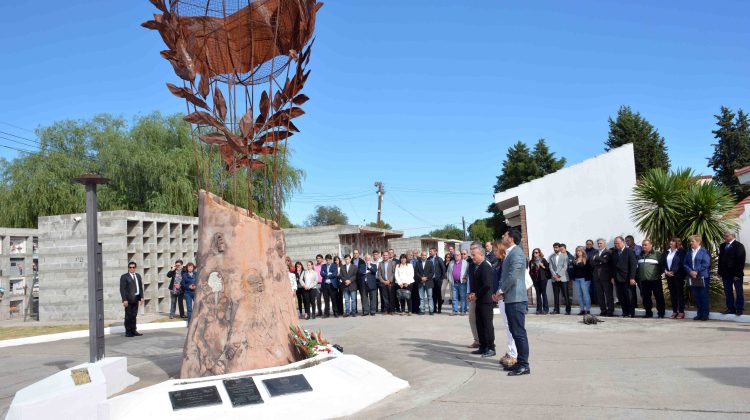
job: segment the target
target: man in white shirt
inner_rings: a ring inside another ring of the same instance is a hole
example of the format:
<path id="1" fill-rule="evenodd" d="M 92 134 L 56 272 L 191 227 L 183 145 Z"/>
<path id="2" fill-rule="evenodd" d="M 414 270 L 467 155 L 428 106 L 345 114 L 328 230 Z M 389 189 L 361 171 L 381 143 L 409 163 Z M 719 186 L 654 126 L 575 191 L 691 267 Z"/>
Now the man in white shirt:
<path id="1" fill-rule="evenodd" d="M 137 323 L 136 319 L 138 312 L 138 304 L 144 302 L 143 286 L 141 276 L 135 272 L 137 266 L 135 262 L 128 263 L 128 273 L 123 274 L 120 279 L 120 292 L 125 312 L 124 323 L 127 337 L 141 336 L 142 334 L 137 331 Z"/>

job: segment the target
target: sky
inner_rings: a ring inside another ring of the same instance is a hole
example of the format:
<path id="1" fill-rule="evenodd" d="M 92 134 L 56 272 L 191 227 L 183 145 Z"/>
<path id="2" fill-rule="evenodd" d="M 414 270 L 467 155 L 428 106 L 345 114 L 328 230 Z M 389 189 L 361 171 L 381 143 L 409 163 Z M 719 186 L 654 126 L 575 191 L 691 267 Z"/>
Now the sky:
<path id="1" fill-rule="evenodd" d="M 305 93 L 312 99 L 304 105 L 307 114 L 294 121 L 302 132 L 289 140 L 294 152 L 291 162 L 307 172 L 302 188 L 285 209 L 294 223 L 302 223 L 317 205 L 338 205 L 355 225 L 375 221 L 377 205 L 374 181 L 384 183 L 383 219 L 409 235 L 424 234 L 437 227 L 484 217 L 508 147 L 520 140 L 532 144 L 544 137 L 553 152 L 573 164 L 604 152 L 609 120 L 623 104 L 639 112 L 664 135 L 673 167 L 692 167 L 700 174 L 710 174 L 706 159 L 711 155 L 715 117 L 721 106 L 750 110 L 750 1 L 545 1 L 523 2 L 494 1 L 390 0 L 372 1 L 328 0 L 318 14 L 316 36 Z M 164 46 L 157 33 L 140 27 L 157 10 L 147 1 L 42 0 L 31 2 L 0 2 L 0 146 L 0 156 L 11 159 L 19 153 L 6 147 L 34 149 L 15 136 L 34 140 L 34 129 L 63 119 L 87 119 L 101 112 L 132 119 L 156 111 L 166 114 L 184 111 L 184 102 L 170 94 L 164 84 L 178 80 L 168 63 L 157 54 Z"/>

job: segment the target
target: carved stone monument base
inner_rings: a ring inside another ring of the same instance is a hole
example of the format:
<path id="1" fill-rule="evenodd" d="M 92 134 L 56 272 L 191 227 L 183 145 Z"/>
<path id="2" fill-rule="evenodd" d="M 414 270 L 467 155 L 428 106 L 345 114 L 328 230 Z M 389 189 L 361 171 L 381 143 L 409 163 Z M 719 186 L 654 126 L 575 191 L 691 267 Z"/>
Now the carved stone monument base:
<path id="1" fill-rule="evenodd" d="M 194 378 L 285 365 L 303 359 L 290 340 L 290 325 L 299 325 L 288 278 L 288 271 L 284 263 L 285 245 L 282 231 L 272 222 L 254 215 L 249 215 L 247 210 L 229 204 L 211 193 L 199 191 L 199 238 L 197 259 L 199 272 L 191 321 L 184 347 L 181 378 Z"/>

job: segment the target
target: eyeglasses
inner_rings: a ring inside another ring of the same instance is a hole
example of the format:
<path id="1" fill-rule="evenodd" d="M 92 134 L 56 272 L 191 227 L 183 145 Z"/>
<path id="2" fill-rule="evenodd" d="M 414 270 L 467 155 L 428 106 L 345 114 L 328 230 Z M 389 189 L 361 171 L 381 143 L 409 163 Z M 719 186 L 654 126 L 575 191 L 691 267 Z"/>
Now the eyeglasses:
<path id="1" fill-rule="evenodd" d="M 129 266 L 128 268 L 130 269 L 134 269 L 137 267 L 133 266 Z"/>

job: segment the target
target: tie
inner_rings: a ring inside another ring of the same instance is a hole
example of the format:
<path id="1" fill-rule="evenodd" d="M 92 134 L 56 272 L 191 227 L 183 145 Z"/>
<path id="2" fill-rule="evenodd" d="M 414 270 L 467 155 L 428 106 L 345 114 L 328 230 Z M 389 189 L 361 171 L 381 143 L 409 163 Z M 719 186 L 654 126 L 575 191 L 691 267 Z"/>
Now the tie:
<path id="1" fill-rule="evenodd" d="M 136 287 L 136 291 L 135 295 L 139 295 L 139 288 L 138 284 L 137 279 L 134 273 L 132 273 L 131 276 L 134 282 Z"/>

